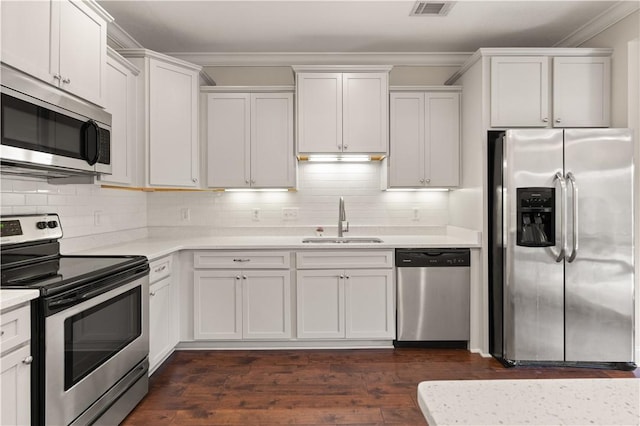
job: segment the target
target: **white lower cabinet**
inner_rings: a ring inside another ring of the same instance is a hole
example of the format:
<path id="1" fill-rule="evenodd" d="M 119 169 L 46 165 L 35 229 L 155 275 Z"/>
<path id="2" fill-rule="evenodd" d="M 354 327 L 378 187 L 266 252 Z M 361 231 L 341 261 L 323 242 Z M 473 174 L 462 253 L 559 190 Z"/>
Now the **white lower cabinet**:
<path id="1" fill-rule="evenodd" d="M 395 338 L 394 297 L 394 287 L 392 263 L 392 251 L 371 252 L 361 251 L 359 252 L 297 252 L 297 262 L 298 266 L 296 287 L 297 293 L 297 337 L 301 339 L 391 339 Z M 328 265 L 325 260 L 336 258 L 338 265 L 350 265 L 349 269 L 301 269 L 308 265 Z M 379 259 L 379 264 L 372 264 L 372 259 Z"/>
<path id="2" fill-rule="evenodd" d="M 168 256 L 156 260 L 150 263 L 149 311 L 149 352 L 150 374 L 154 372 L 171 354 L 178 342 L 178 334 L 175 328 L 178 320 L 178 313 L 176 304 L 172 302 L 175 298 L 172 280 L 172 256 Z"/>
<path id="3" fill-rule="evenodd" d="M 1 311 L 1 330 L 2 356 L 0 360 L 1 369 L 0 374 L 1 391 L 0 424 L 5 425 L 25 425 L 30 424 L 31 403 L 30 399 L 31 381 L 31 365 L 32 361 L 30 341 L 30 308 L 28 304 L 16 309 Z"/>
<path id="4" fill-rule="evenodd" d="M 195 252 L 194 258 L 194 340 L 201 340 L 268 340 L 285 340 L 291 338 L 291 280 L 289 266 L 290 252 Z"/>

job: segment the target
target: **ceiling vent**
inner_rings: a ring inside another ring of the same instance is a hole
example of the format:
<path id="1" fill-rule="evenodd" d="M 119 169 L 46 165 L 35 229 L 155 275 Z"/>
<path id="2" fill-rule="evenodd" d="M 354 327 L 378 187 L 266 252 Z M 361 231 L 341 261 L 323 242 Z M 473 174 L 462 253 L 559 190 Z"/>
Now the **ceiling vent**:
<path id="1" fill-rule="evenodd" d="M 417 1 L 414 6 L 409 16 L 446 16 L 449 12 L 455 3 L 456 2 L 446 2 L 424 1 Z"/>

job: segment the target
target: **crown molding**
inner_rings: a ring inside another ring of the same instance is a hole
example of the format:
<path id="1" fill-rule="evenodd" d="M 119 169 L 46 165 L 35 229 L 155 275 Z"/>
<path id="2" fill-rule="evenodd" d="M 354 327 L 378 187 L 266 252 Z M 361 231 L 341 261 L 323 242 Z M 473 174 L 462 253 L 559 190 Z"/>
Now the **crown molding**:
<path id="1" fill-rule="evenodd" d="M 140 74 L 140 70 L 134 65 L 129 61 L 117 52 L 116 50 L 109 46 L 107 46 L 107 53 L 109 57 L 117 62 L 126 68 L 130 71 L 136 76 Z"/>
<path id="2" fill-rule="evenodd" d="M 597 16 L 555 44 L 554 47 L 577 47 L 620 21 L 636 11 L 640 9 L 640 2 L 636 1 L 619 1 Z"/>
<path id="3" fill-rule="evenodd" d="M 393 86 L 389 86 L 389 92 L 420 92 L 424 91 L 429 92 L 462 92 L 462 86 L 427 85 L 400 86 L 395 85 Z"/>
<path id="4" fill-rule="evenodd" d="M 143 48 L 143 46 L 114 21 L 109 23 L 107 29 L 107 40 L 109 45 L 115 49 Z"/>
<path id="5" fill-rule="evenodd" d="M 186 61 L 161 53 L 147 49 L 141 48 L 131 48 L 127 49 L 120 49 L 116 51 L 125 58 L 151 58 L 163 61 L 163 62 L 170 63 L 186 68 L 194 70 L 198 72 L 202 72 L 202 67 L 196 64 Z"/>
<path id="6" fill-rule="evenodd" d="M 208 52 L 170 52 L 165 54 L 203 66 L 273 66 L 312 65 L 365 65 L 392 64 L 396 66 L 448 66 L 457 67 L 462 65 L 472 53 L 462 52 L 357 52 L 352 53 L 340 52 L 234 52 L 230 53 Z"/>
<path id="7" fill-rule="evenodd" d="M 292 93 L 296 90 L 294 85 L 278 85 L 276 86 L 200 86 L 200 93 L 243 93 L 245 92 L 254 93 L 290 92 Z"/>

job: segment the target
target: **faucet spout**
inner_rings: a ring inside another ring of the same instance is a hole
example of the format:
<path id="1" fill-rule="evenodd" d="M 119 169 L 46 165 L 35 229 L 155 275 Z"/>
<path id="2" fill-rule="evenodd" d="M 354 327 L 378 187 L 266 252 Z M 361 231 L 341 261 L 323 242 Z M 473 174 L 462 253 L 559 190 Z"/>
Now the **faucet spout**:
<path id="1" fill-rule="evenodd" d="M 338 237 L 343 237 L 343 233 L 349 231 L 349 223 L 346 219 L 346 213 L 344 203 L 344 198 L 340 196 L 339 203 L 339 210 L 338 233 Z"/>

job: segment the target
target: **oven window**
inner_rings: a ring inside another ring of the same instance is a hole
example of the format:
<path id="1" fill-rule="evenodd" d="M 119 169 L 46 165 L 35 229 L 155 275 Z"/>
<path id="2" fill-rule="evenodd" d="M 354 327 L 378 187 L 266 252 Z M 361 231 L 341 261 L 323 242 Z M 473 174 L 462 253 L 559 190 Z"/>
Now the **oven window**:
<path id="1" fill-rule="evenodd" d="M 96 369 L 130 343 L 141 335 L 142 325 L 141 298 L 141 287 L 139 286 L 129 291 L 66 319 L 64 325 L 65 333 L 65 391 Z"/>

